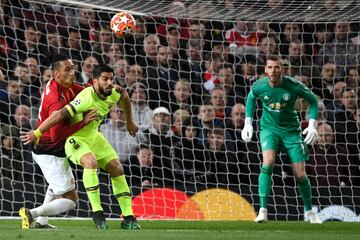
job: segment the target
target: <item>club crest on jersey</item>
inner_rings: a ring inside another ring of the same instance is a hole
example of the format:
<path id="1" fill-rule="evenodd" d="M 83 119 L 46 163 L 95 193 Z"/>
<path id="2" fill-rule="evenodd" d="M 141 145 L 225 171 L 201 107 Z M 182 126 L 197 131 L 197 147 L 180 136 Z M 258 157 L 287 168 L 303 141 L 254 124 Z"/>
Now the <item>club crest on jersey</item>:
<path id="1" fill-rule="evenodd" d="M 79 105 L 81 102 L 81 100 L 79 99 L 75 99 L 74 101 L 74 105 Z"/>
<path id="2" fill-rule="evenodd" d="M 283 100 L 288 101 L 290 99 L 290 95 L 286 93 L 282 96 Z"/>

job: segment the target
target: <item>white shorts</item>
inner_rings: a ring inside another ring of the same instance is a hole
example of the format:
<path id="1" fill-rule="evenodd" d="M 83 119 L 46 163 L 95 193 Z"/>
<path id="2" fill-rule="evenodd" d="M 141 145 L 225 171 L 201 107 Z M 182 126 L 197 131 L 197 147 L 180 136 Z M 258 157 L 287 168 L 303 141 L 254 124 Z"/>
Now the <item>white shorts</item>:
<path id="1" fill-rule="evenodd" d="M 75 182 L 73 174 L 70 166 L 67 159 L 65 157 L 63 158 L 52 155 L 38 155 L 32 152 L 33 160 L 38 164 L 41 169 L 44 176 L 49 185 L 49 190 L 55 195 L 60 195 L 75 189 Z"/>

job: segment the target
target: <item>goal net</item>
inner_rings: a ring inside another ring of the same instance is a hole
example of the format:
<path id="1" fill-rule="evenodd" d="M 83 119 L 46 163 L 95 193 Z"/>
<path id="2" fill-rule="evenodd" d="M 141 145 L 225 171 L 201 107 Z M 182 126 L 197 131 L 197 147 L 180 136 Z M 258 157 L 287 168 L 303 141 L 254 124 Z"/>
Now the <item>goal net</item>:
<path id="1" fill-rule="evenodd" d="M 313 204 L 324 220 L 358 221 L 360 202 L 360 135 L 359 86 L 360 40 L 359 1 L 277 1 L 269 0 L 235 1 L 231 0 L 195 1 L 128 1 L 83 0 L 73 1 L 33 1 L 7 0 L 0 4 L 0 110 L 1 132 L 0 167 L 1 173 L 0 216 L 17 216 L 18 209 L 23 206 L 31 208 L 41 205 L 48 186 L 39 168 L 31 158 L 31 146 L 24 146 L 19 139 L 20 132 L 36 128 L 42 90 L 52 76 L 47 56 L 54 53 L 68 54 L 75 64 L 78 84 L 91 85 L 93 65 L 104 63 L 114 68 L 116 82 L 127 90 L 132 101 L 133 117 L 141 129 L 134 139 L 125 130 L 123 110 L 116 108 L 112 109 L 100 129 L 119 155 L 133 195 L 133 209 L 139 218 L 156 219 L 253 220 L 259 207 L 258 180 L 262 160 L 259 139 L 260 103 L 254 119 L 254 136 L 250 144 L 241 140 L 241 131 L 244 125 L 246 97 L 254 81 L 265 76 L 264 67 L 267 55 L 279 55 L 283 60 L 284 74 L 293 77 L 307 86 L 318 96 L 319 112 L 318 128 L 319 136 L 315 145 L 310 147 L 306 170 L 312 184 Z M 272 187 L 269 197 L 269 218 L 273 220 L 303 220 L 303 204 L 297 189 L 289 158 L 283 152 L 277 156 L 272 178 Z M 117 39 L 109 27 L 110 18 L 118 11 L 129 11 L 135 16 L 137 23 L 136 34 Z M 121 212 L 111 189 L 111 182 L 107 173 L 99 169 L 102 204 L 107 217 L 118 218 Z M 71 163 L 74 172 L 79 200 L 78 207 L 65 215 L 76 217 L 90 217 L 91 210 L 82 181 L 82 168 Z M 302 129 L 308 127 L 307 102 L 298 98 L 296 108 Z"/>

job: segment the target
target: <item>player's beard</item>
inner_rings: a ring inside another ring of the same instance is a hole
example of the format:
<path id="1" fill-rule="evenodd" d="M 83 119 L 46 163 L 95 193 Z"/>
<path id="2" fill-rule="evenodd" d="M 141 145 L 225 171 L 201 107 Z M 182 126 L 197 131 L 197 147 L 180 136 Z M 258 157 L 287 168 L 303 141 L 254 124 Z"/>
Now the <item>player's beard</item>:
<path id="1" fill-rule="evenodd" d="M 105 97 L 110 96 L 112 93 L 112 87 L 107 87 L 109 88 L 100 88 L 99 90 L 100 94 L 104 96 Z"/>

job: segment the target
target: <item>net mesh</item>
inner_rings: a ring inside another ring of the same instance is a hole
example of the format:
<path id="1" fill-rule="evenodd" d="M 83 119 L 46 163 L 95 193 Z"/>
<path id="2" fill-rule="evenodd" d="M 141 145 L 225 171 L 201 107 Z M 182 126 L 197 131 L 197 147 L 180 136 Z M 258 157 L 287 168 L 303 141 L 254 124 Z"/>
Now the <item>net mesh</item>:
<path id="1" fill-rule="evenodd" d="M 134 118 L 141 129 L 136 138 L 130 137 L 124 130 L 122 110 L 113 109 L 100 129 L 118 153 L 134 196 L 134 207 L 136 214 L 144 218 L 218 219 L 237 219 L 250 220 L 254 218 L 254 208 L 258 209 L 258 178 L 261 160 L 258 131 L 261 108 L 259 104 L 254 121 L 255 135 L 251 143 L 244 143 L 239 135 L 244 123 L 244 104 L 252 83 L 263 75 L 267 55 L 280 55 L 284 60 L 284 74 L 292 76 L 307 85 L 319 98 L 319 137 L 317 143 L 309 148 L 310 156 L 306 169 L 311 181 L 314 197 L 313 204 L 321 209 L 331 205 L 342 205 L 358 213 L 360 179 L 359 144 L 360 114 L 358 110 L 359 84 L 359 6 L 357 1 L 103 1 L 31 1 L 9 0 L 1 3 L 0 54 L 0 98 L 1 130 L 1 199 L 0 212 L 2 216 L 16 216 L 18 209 L 24 205 L 31 208 L 42 204 L 47 185 L 40 169 L 32 160 L 31 147 L 21 145 L 18 132 L 36 128 L 41 92 L 52 76 L 47 56 L 53 53 L 68 54 L 73 60 L 77 70 L 77 82 L 84 85 L 92 82 L 91 72 L 95 64 L 104 63 L 115 68 L 116 83 L 125 87 L 131 98 Z M 269 200 L 269 218 L 280 220 L 302 220 L 303 209 L 287 154 L 279 154 L 273 175 L 273 185 Z M 137 33 L 122 39 L 114 37 L 108 27 L 111 17 L 120 10 L 130 11 L 137 18 Z M 121 212 L 112 194 L 109 176 L 101 170 L 100 175 L 102 201 L 105 212 L 109 217 L 118 217 Z M 72 165 L 76 179 L 76 187 L 79 194 L 79 207 L 66 215 L 85 217 L 90 216 L 90 207 L 82 182 L 82 168 Z M 295 106 L 303 129 L 307 126 L 307 103 L 299 98 Z"/>

